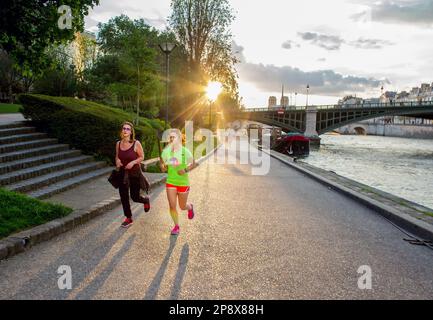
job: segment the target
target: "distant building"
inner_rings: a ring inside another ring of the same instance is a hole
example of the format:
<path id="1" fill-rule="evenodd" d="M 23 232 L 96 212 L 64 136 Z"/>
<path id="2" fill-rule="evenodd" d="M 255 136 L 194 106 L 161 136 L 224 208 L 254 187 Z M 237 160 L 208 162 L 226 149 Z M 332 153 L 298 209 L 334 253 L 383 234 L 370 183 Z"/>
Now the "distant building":
<path id="1" fill-rule="evenodd" d="M 409 93 L 405 91 L 401 91 L 403 92 L 398 93 L 396 97 L 396 102 L 410 102 L 410 93 Z"/>
<path id="2" fill-rule="evenodd" d="M 359 106 L 363 104 L 363 99 L 358 97 L 349 95 L 350 96 L 346 96 L 338 101 L 338 104 L 343 106 L 344 107 L 355 106 Z"/>
<path id="3" fill-rule="evenodd" d="M 270 96 L 268 100 L 268 108 L 271 109 L 276 109 L 289 107 L 290 103 L 289 97 L 284 95 L 284 86 L 282 86 L 282 90 L 281 94 L 280 103 L 281 104 L 277 105 L 277 98 L 274 96 Z"/>
<path id="4" fill-rule="evenodd" d="M 418 95 L 420 92 L 420 88 L 418 87 L 413 87 L 411 91 L 410 92 L 411 95 Z"/>
<path id="5" fill-rule="evenodd" d="M 366 105 L 368 104 L 369 105 L 379 104 L 380 102 L 380 98 L 367 98 L 369 99 L 364 99 L 363 104 Z"/>
<path id="6" fill-rule="evenodd" d="M 420 99 L 418 100 L 425 102 L 432 102 L 433 100 L 433 85 L 427 84 L 422 84 L 421 86 L 420 95 L 419 93 Z"/>
<path id="7" fill-rule="evenodd" d="M 431 88 L 430 84 L 424 83 L 421 86 L 421 93 L 430 92 L 431 90 Z"/>
<path id="8" fill-rule="evenodd" d="M 395 103 L 399 104 L 408 103 L 409 106 L 411 102 L 419 103 L 422 102 L 433 102 L 433 83 L 424 83 L 419 87 L 414 87 L 409 91 L 403 91 L 399 92 L 393 91 L 387 91 L 378 98 L 369 98 L 363 100 L 354 96 L 349 95 L 339 100 L 338 104 L 346 106 L 361 104 L 365 107 L 368 107 L 368 105 L 383 103 L 393 104 Z"/>
<path id="9" fill-rule="evenodd" d="M 392 91 L 388 91 L 381 95 L 380 100 L 381 103 L 392 103 L 396 101 L 397 93 L 398 92 Z"/>
<path id="10" fill-rule="evenodd" d="M 277 98 L 274 96 L 270 96 L 268 100 L 268 107 L 269 109 L 274 108 L 277 104 Z"/>
<path id="11" fill-rule="evenodd" d="M 420 92 L 421 92 L 419 87 L 413 87 L 410 92 L 408 97 L 410 101 L 418 101 L 419 96 Z"/>

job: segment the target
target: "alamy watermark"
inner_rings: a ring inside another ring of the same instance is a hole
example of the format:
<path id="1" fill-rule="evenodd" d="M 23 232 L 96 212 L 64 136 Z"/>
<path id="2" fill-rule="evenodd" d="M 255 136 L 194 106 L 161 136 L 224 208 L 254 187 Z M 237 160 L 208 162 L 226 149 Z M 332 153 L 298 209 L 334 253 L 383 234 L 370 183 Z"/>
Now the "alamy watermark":
<path id="1" fill-rule="evenodd" d="M 358 278 L 358 288 L 361 290 L 372 290 L 372 271 L 371 267 L 367 265 L 363 265 L 358 268 L 357 273 L 362 275 Z"/>
<path id="2" fill-rule="evenodd" d="M 230 164 L 251 165 L 251 174 L 257 176 L 263 176 L 268 174 L 270 170 L 270 164 L 271 160 L 270 153 L 270 135 L 253 128 L 247 132 L 245 129 L 240 128 L 236 130 L 230 127 L 226 129 L 218 129 L 215 136 L 211 130 L 200 128 L 194 132 L 194 128 L 192 120 L 185 123 L 185 146 L 190 150 L 194 150 L 194 159 L 199 159 L 204 154 L 210 154 L 209 159 L 216 164 Z M 170 133 L 170 128 L 162 134 L 162 141 L 168 141 L 168 137 Z M 217 147 L 217 143 L 224 144 L 224 148 L 220 148 L 214 153 L 211 152 Z M 203 137 L 205 140 L 194 149 L 194 141 L 203 141 Z M 260 140 L 261 150 L 257 148 L 256 143 Z M 214 137 L 218 138 L 216 144 Z"/>
<path id="3" fill-rule="evenodd" d="M 66 265 L 62 265 L 57 269 L 57 273 L 61 275 L 58 279 L 57 283 L 60 290 L 72 290 L 72 270 L 70 266 Z"/>
<path id="4" fill-rule="evenodd" d="M 71 7 L 67 5 L 63 5 L 59 7 L 57 11 L 60 16 L 57 22 L 58 26 L 59 29 L 63 30 L 68 29 L 68 30 L 72 29 L 72 21 L 73 19 Z"/>

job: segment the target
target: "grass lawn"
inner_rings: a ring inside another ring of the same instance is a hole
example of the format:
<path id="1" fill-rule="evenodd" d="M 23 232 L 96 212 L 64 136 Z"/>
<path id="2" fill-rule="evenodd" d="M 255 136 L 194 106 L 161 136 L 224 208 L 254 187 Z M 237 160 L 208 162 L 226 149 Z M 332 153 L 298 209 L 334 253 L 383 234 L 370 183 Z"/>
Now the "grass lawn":
<path id="1" fill-rule="evenodd" d="M 13 192 L 0 188 L 0 238 L 6 237 L 11 234 L 35 226 L 48 222 L 52 220 L 66 216 L 74 210 L 70 209 L 61 205 L 47 203 L 25 196 L 25 195 Z"/>
<path id="2" fill-rule="evenodd" d="M 3 113 L 19 113 L 19 108 L 22 106 L 18 104 L 10 104 L 0 103 L 0 114 Z"/>

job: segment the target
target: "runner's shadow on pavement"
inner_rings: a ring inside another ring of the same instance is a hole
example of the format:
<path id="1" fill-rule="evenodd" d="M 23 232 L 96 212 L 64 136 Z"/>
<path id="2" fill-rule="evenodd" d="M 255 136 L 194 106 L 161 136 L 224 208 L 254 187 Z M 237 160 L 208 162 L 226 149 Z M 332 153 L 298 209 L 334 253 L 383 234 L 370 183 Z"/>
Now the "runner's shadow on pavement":
<path id="1" fill-rule="evenodd" d="M 184 276 L 186 272 L 189 256 L 189 245 L 185 244 L 182 249 L 181 255 L 179 260 L 179 264 L 178 268 L 173 285 L 172 291 L 171 295 L 170 300 L 176 300 L 178 299 L 182 284 Z"/>
<path id="2" fill-rule="evenodd" d="M 57 258 L 36 274 L 28 281 L 21 286 L 11 299 L 65 299 L 70 295 L 70 290 L 59 290 L 57 281 L 60 276 L 57 272 L 58 268 L 63 265 L 70 266 L 72 271 L 72 282 L 73 288 L 77 288 L 87 275 L 93 271 L 107 255 L 115 244 L 124 236 L 126 230 L 119 227 L 109 231 L 112 233 L 101 239 L 101 235 L 108 233 L 106 229 L 106 225 L 102 225 L 96 223 L 86 235 L 70 245 L 70 249 L 64 252 Z M 88 247 L 92 247 L 89 251 Z"/>
<path id="3" fill-rule="evenodd" d="M 112 274 L 115 268 L 132 246 L 135 239 L 136 235 L 132 235 L 126 240 L 121 249 L 117 252 L 115 256 L 113 256 L 110 262 L 106 268 L 98 273 L 98 275 L 83 289 L 78 293 L 74 299 L 78 299 L 89 300 L 93 298 L 97 294 L 99 289 L 103 286 L 108 277 Z"/>
<path id="4" fill-rule="evenodd" d="M 170 239 L 170 243 L 166 255 L 163 260 L 159 269 L 151 283 L 148 288 L 146 293 L 144 297 L 144 300 L 155 300 L 156 297 L 160 288 L 161 283 L 169 262 L 172 253 L 175 247 L 177 240 L 178 236 L 171 236 Z"/>
<path id="5" fill-rule="evenodd" d="M 83 234 L 69 243 L 67 249 L 59 254 L 55 255 L 53 260 L 40 269 L 29 279 L 20 286 L 15 293 L 10 296 L 10 299 L 67 299 L 71 292 L 70 290 L 59 290 L 57 280 L 61 275 L 57 273 L 58 268 L 63 265 L 70 266 L 72 273 L 72 283 L 73 289 L 78 288 L 87 275 L 91 273 L 104 259 L 109 259 L 108 255 L 112 248 L 128 231 L 120 227 L 121 210 L 112 221 L 110 217 L 102 215 L 92 220 L 70 232 L 59 236 L 64 238 L 69 236 L 74 237 L 77 232 L 82 232 Z M 51 250 L 58 251 L 54 243 L 58 240 L 55 238 L 47 242 L 39 245 L 46 248 L 42 250 Z M 151 193 L 151 204 L 164 189 L 156 186 Z M 149 213 L 141 213 L 137 216 L 143 218 L 152 213 L 152 207 Z M 116 260 L 120 261 L 120 258 L 115 257 L 111 263 Z"/>

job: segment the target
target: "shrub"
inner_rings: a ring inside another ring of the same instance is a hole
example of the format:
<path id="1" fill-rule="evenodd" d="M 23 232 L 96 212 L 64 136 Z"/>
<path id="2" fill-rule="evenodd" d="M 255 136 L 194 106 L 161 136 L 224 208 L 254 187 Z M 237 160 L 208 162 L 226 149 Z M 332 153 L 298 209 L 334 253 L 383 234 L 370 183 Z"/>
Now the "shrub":
<path id="1" fill-rule="evenodd" d="M 114 161 L 115 149 L 115 143 L 119 138 L 119 132 L 121 124 L 125 121 L 133 122 L 134 114 L 123 111 L 119 109 L 88 101 L 65 97 L 54 97 L 42 95 L 28 94 L 24 94 L 19 97 L 22 107 L 21 111 L 26 119 L 32 120 L 32 124 L 37 127 L 40 131 L 45 132 L 50 136 L 56 137 L 62 143 L 68 144 L 72 147 L 83 151 L 83 153 L 93 155 L 99 158 L 104 158 L 111 159 L 111 165 Z M 151 158 L 157 142 L 157 137 L 156 130 L 163 130 L 164 122 L 158 119 L 148 119 L 140 117 L 139 125 L 135 126 L 136 134 L 136 138 L 143 144 L 144 154 L 146 159 Z"/>

